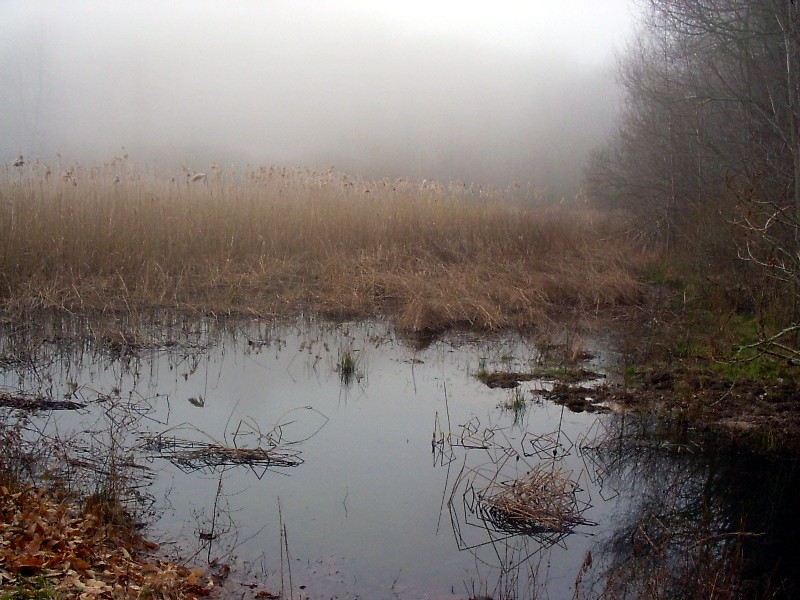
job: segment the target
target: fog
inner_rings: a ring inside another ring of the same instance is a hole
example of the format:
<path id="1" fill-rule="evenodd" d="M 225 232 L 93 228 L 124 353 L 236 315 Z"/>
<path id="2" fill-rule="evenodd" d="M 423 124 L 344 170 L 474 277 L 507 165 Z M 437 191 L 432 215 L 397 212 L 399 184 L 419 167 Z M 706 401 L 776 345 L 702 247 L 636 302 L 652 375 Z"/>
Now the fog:
<path id="1" fill-rule="evenodd" d="M 259 2 L 0 2 L 0 160 L 7 162 L 19 156 L 51 158 L 57 153 L 74 160 L 100 161 L 125 151 L 137 162 L 203 168 L 210 163 L 329 166 L 361 176 L 454 179 L 503 186 L 513 181 L 530 182 L 553 197 L 575 195 L 584 157 L 612 128 L 618 100 L 613 70 L 614 48 L 620 46 L 631 21 L 626 0 L 460 3 L 267 1 Z"/>

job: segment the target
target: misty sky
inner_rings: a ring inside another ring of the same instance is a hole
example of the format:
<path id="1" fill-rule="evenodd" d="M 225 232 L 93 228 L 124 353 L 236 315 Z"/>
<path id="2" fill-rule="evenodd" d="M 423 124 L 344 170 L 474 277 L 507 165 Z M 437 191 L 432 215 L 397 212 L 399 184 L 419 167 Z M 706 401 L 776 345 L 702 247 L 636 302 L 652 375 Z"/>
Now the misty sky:
<path id="1" fill-rule="evenodd" d="M 96 1 L 0 1 L 0 160 L 7 162 L 18 155 L 50 157 L 57 153 L 80 160 L 105 160 L 125 149 L 137 162 L 158 161 L 206 168 L 209 162 L 330 166 L 365 176 L 457 179 L 502 185 L 516 179 L 571 194 L 584 155 L 611 129 L 617 101 L 613 67 L 614 55 L 632 31 L 630 0 L 546 0 L 474 2 L 407 0 L 395 2 L 376 0 L 231 0 L 214 2 Z"/>

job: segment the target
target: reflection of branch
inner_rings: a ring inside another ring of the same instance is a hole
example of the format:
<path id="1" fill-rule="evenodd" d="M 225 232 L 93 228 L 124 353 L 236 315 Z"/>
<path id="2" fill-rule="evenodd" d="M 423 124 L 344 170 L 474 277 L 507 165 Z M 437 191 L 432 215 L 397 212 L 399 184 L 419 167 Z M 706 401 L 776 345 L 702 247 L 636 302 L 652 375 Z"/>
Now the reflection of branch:
<path id="1" fill-rule="evenodd" d="M 218 484 L 216 493 L 215 494 L 214 503 L 212 511 L 211 529 L 208 538 L 208 551 L 207 558 L 208 564 L 211 564 L 212 545 L 217 533 L 216 528 L 217 523 L 218 505 L 221 494 L 222 496 L 223 482 L 223 472 L 220 471 Z"/>
<path id="2" fill-rule="evenodd" d="M 597 474 L 602 476 L 604 486 L 612 479 L 626 499 L 627 522 L 620 525 L 600 549 L 604 551 L 595 562 L 594 573 L 587 579 L 592 564 L 589 556 L 576 581 L 575 599 L 599 597 L 609 598 L 672 597 L 697 598 L 720 597 L 739 597 L 742 570 L 741 553 L 743 540 L 755 535 L 738 529 L 740 523 L 730 517 L 725 505 L 725 494 L 733 494 L 724 465 L 678 450 L 684 446 L 665 425 L 657 420 L 632 419 L 618 416 L 604 423 L 605 432 L 581 448 L 584 455 L 592 459 Z"/>

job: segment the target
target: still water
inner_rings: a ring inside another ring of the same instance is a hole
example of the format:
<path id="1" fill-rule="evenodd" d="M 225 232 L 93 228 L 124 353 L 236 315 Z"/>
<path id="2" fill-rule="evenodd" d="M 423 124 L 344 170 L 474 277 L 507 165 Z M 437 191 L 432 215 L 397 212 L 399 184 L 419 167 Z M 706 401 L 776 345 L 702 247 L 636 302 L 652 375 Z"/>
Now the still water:
<path id="1" fill-rule="evenodd" d="M 132 499 L 149 521 L 148 535 L 168 554 L 198 563 L 230 563 L 238 580 L 299 598 L 464 598 L 477 596 L 572 599 L 576 580 L 591 551 L 597 562 L 621 560 L 614 546 L 654 498 L 680 495 L 674 506 L 689 511 L 686 493 L 709 481 L 709 462 L 690 456 L 687 446 L 654 436 L 645 444 L 610 449 L 606 441 L 619 431 L 619 416 L 571 412 L 540 397 L 550 384 L 543 381 L 524 382 L 517 390 L 489 389 L 474 377 L 480 369 L 528 372 L 543 362 L 543 352 L 518 335 L 490 339 L 458 334 L 426 344 L 400 338 L 386 323 L 327 324 L 311 322 L 300 325 L 241 324 L 213 337 L 201 326 L 182 334 L 180 342 L 134 353 L 83 349 L 52 353 L 35 367 L 7 362 L 0 375 L 2 389 L 69 399 L 86 405 L 78 411 L 39 411 L 30 417 L 31 427 L 82 458 L 64 458 L 64 464 L 101 464 L 87 480 L 91 488 L 115 456 L 113 468 L 132 476 L 138 485 Z M 522 480 L 531 472 L 553 474 L 577 519 L 567 526 L 513 530 L 488 518 L 480 500 L 494 484 Z M 604 341 L 587 341 L 593 359 L 585 367 L 602 372 L 614 358 Z M 284 463 L 242 460 L 235 450 L 266 449 Z M 345 378 L 340 365 L 343 355 L 354 358 L 355 373 Z M 677 491 L 672 476 L 692 483 Z M 728 474 L 721 487 L 729 493 Z"/>

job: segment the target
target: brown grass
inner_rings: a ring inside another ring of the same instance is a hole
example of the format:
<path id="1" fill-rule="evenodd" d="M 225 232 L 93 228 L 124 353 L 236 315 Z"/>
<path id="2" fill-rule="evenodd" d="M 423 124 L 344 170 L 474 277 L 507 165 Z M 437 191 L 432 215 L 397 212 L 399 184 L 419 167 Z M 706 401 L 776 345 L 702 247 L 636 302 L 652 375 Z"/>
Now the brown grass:
<path id="1" fill-rule="evenodd" d="M 606 218 L 592 211 L 523 206 L 507 199 L 504 191 L 488 191 L 460 184 L 440 185 L 403 180 L 366 182 L 333 172 L 263 168 L 239 174 L 214 168 L 207 181 L 192 182 L 183 174 L 160 179 L 119 160 L 102 165 L 74 166 L 64 172 L 36 162 L 17 169 L 8 165 L 0 175 L 0 310 L 18 316 L 42 309 L 72 311 L 134 312 L 162 308 L 214 313 L 245 313 L 286 316 L 307 312 L 335 316 L 387 316 L 409 331 L 438 330 L 459 324 L 484 329 L 533 326 L 565 307 L 594 310 L 637 301 L 641 291 L 634 273 L 636 254 L 620 230 Z"/>
<path id="2" fill-rule="evenodd" d="M 561 533 L 571 533 L 576 526 L 590 524 L 590 522 L 582 518 L 580 506 L 575 495 L 577 486 L 570 478 L 569 474 L 552 468 L 545 464 L 541 464 L 534 467 L 522 478 L 510 481 L 495 481 L 479 494 L 480 507 L 486 519 L 501 531 L 531 535 L 544 532 Z"/>

